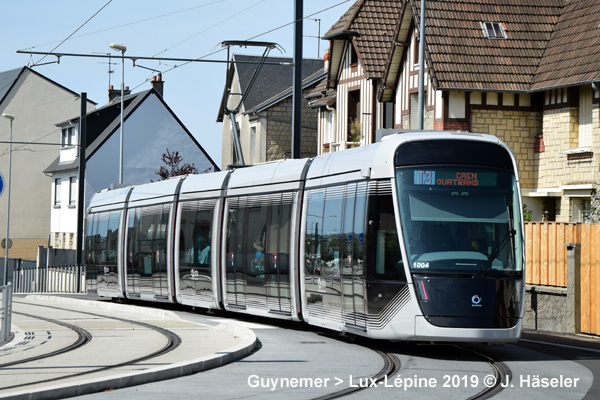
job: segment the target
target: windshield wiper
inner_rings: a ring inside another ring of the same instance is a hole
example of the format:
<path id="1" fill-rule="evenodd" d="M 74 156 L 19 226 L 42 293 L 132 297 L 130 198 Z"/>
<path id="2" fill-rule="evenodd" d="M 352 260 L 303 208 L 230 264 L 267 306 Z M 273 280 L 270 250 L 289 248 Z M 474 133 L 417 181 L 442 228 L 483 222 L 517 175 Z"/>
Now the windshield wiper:
<path id="1" fill-rule="evenodd" d="M 487 270 L 491 266 L 493 262 L 498 256 L 503 249 L 513 236 L 516 235 L 516 230 L 512 229 L 507 232 L 507 233 L 504 237 L 499 243 L 494 250 L 488 257 L 487 261 L 483 265 L 472 277 L 474 278 L 476 277 L 483 276 L 483 272 Z"/>

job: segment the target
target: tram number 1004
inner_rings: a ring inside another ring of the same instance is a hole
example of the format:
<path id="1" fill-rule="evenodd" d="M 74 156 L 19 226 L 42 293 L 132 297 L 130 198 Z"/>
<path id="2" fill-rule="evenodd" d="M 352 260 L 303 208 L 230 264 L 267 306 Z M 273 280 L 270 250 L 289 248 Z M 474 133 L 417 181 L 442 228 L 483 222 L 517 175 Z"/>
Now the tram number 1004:
<path id="1" fill-rule="evenodd" d="M 429 262 L 414 262 L 413 264 L 413 268 L 416 269 L 428 269 L 429 267 Z"/>

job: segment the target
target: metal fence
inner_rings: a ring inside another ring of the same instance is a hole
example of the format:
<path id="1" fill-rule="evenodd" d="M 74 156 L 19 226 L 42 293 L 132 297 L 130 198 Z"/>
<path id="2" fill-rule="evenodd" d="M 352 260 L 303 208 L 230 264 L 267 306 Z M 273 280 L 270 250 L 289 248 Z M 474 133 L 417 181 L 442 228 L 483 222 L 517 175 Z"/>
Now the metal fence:
<path id="1" fill-rule="evenodd" d="M 0 325 L 0 344 L 1 344 L 8 340 L 11 336 L 11 325 L 12 303 L 12 288 L 10 282 L 5 286 L 0 286 L 0 292 L 2 295 L 2 299 L 0 313 L 1 322 Z"/>
<path id="2" fill-rule="evenodd" d="M 16 264 L 13 277 L 14 293 L 81 293 L 85 292 L 85 267 L 77 265 L 55 265 L 51 266 L 45 265 L 37 266 L 34 261 L 32 264 L 23 262 Z"/>
<path id="3" fill-rule="evenodd" d="M 75 261 L 75 250 L 54 249 L 50 249 L 39 247 L 37 261 L 18 259 L 9 259 L 7 273 L 7 282 L 12 282 L 12 291 L 19 294 L 28 293 L 85 293 L 85 267 L 82 265 L 77 265 Z M 0 271 L 3 271 L 4 265 L 4 260 L 0 258 Z"/>

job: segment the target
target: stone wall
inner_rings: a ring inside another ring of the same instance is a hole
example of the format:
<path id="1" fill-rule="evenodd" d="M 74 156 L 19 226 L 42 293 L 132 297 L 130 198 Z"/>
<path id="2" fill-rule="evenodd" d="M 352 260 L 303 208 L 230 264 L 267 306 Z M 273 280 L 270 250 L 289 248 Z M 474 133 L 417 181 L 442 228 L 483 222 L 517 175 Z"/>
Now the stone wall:
<path id="1" fill-rule="evenodd" d="M 292 131 L 291 118 L 293 109 L 292 104 L 292 98 L 290 97 L 273 106 L 261 114 L 267 116 L 266 161 L 271 161 L 280 159 L 291 158 L 292 138 Z M 307 101 L 303 99 L 302 109 L 301 152 L 301 158 L 317 156 L 317 137 L 318 115 L 318 111 L 309 107 Z"/>
<path id="2" fill-rule="evenodd" d="M 569 313 L 574 311 L 567 308 L 567 289 L 557 287 L 526 285 L 526 290 L 524 307 L 523 328 L 553 332 L 565 333 L 569 331 L 568 326 Z"/>
<path id="3" fill-rule="evenodd" d="M 565 245 L 567 249 L 567 288 L 536 285 L 526 285 L 522 328 L 552 332 L 572 334 L 581 333 L 581 291 L 579 285 L 581 277 L 581 248 L 579 244 L 570 243 Z"/>
<path id="4" fill-rule="evenodd" d="M 542 116 L 540 112 L 525 111 L 503 110 L 475 109 L 472 115 L 472 132 L 487 134 L 496 136 L 510 147 L 516 158 L 520 175 L 521 185 L 524 188 L 532 189 L 536 187 L 536 178 L 537 164 L 534 152 L 536 136 L 542 133 Z"/>

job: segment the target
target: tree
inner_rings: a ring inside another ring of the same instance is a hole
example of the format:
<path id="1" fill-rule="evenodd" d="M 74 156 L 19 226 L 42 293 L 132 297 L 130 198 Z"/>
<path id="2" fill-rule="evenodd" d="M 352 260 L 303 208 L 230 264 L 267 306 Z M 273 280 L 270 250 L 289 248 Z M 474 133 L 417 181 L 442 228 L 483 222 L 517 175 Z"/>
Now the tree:
<path id="1" fill-rule="evenodd" d="M 533 212 L 527 208 L 527 204 L 524 203 L 523 206 L 523 215 L 524 221 L 531 221 Z"/>
<path id="2" fill-rule="evenodd" d="M 160 176 L 161 180 L 165 180 L 171 177 L 190 174 L 195 174 L 199 173 L 198 169 L 195 167 L 194 163 L 185 163 L 181 164 L 184 158 L 180 156 L 178 151 L 170 152 L 168 148 L 166 148 L 166 153 L 162 153 L 161 160 L 167 166 L 160 166 L 159 172 L 154 172 Z M 209 168 L 203 172 L 207 172 L 213 168 Z"/>
<path id="3" fill-rule="evenodd" d="M 599 194 L 597 190 L 592 193 L 591 203 L 590 222 L 593 223 L 600 223 L 600 192 Z"/>

